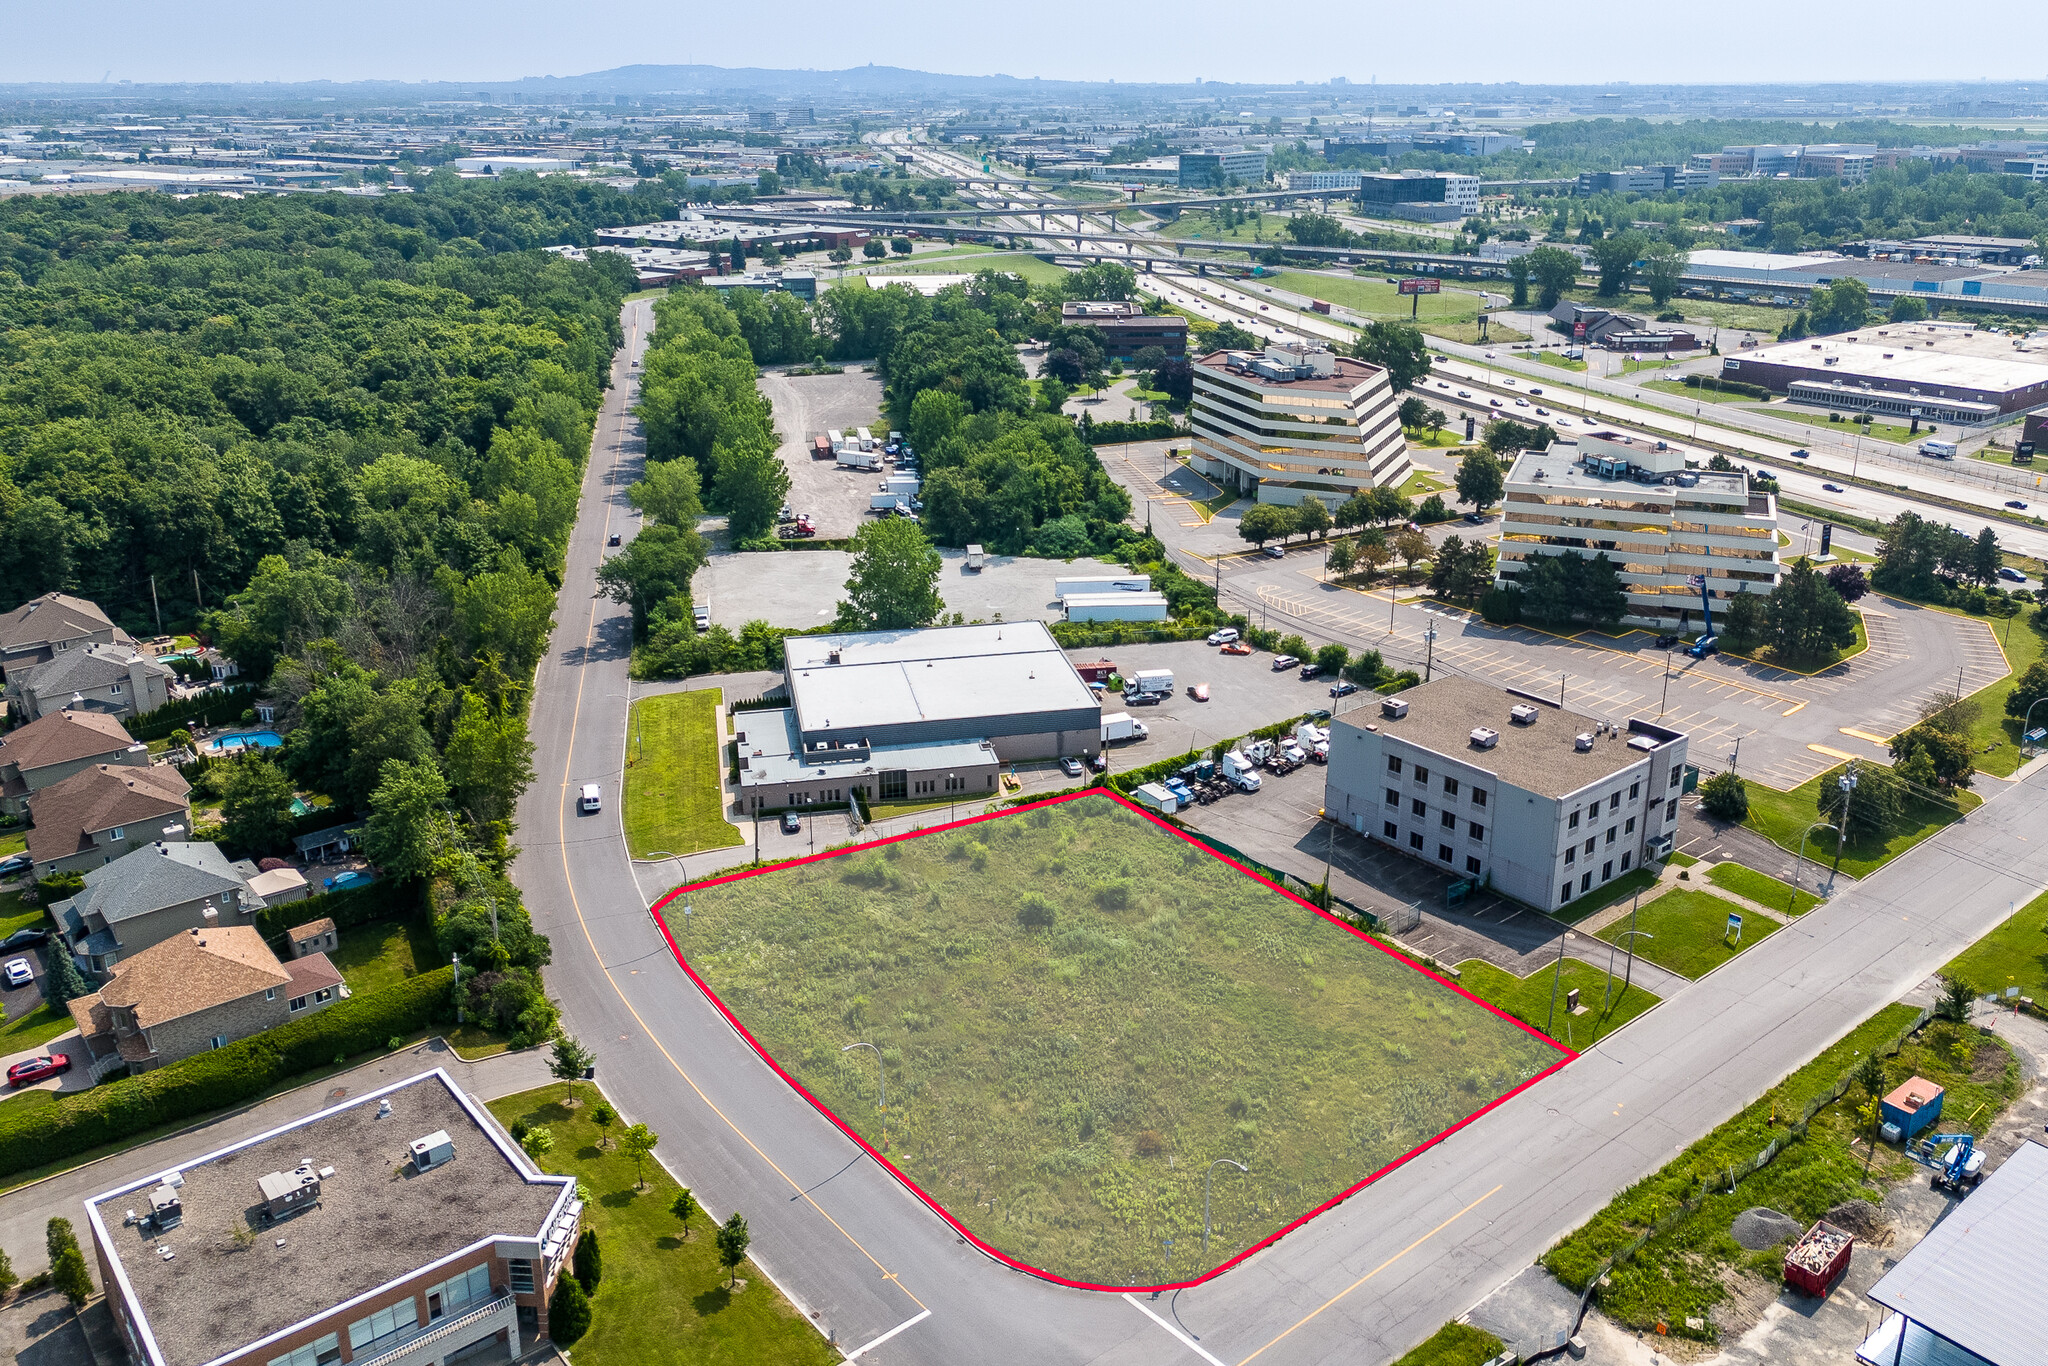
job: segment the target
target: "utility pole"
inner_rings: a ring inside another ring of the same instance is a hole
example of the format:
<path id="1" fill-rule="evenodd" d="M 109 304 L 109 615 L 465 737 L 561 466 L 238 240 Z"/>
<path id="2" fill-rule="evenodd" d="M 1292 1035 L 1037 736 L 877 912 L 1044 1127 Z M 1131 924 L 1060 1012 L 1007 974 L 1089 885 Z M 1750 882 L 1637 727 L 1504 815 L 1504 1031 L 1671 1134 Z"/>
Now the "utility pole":
<path id="1" fill-rule="evenodd" d="M 1660 700 L 1660 707 L 1659 720 L 1663 718 L 1668 707 L 1668 687 L 1671 675 L 1670 669 L 1671 663 L 1671 652 L 1667 647 L 1666 652 L 1666 669 L 1663 681 L 1662 696 Z"/>
<path id="2" fill-rule="evenodd" d="M 1550 1000 L 1549 1013 L 1546 1020 L 1545 1034 L 1550 1035 L 1554 1023 L 1555 1009 L 1565 953 L 1565 943 L 1573 937 L 1572 931 L 1565 931 L 1559 939 L 1559 953 L 1553 976 L 1553 987 Z"/>
<path id="3" fill-rule="evenodd" d="M 158 635 L 162 634 L 162 625 L 160 603 L 158 599 L 156 579 L 153 573 L 150 577 L 152 593 L 152 602 Z"/>
<path id="4" fill-rule="evenodd" d="M 1838 872 L 1846 841 L 1846 834 L 1849 827 L 1849 815 L 1854 791 L 1858 781 L 1856 761 L 1851 761 L 1845 774 L 1836 781 L 1843 794 L 1843 804 L 1840 829 L 1838 833 L 1838 846 L 1830 877 L 1831 884 Z"/>

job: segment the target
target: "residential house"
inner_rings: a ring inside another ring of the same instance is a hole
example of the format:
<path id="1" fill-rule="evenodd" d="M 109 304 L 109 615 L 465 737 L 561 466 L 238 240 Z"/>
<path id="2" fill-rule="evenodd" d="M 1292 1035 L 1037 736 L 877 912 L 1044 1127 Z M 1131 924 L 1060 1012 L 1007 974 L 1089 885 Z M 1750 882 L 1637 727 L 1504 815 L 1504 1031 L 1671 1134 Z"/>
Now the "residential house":
<path id="1" fill-rule="evenodd" d="M 0 738 L 0 812 L 16 816 L 26 810 L 33 795 L 93 765 L 147 766 L 149 759 L 146 745 L 135 740 L 117 719 L 105 713 L 63 709 L 44 716 Z"/>
<path id="2" fill-rule="evenodd" d="M 323 1366 L 344 1361 L 405 1366 L 520 1359 L 548 1330 L 548 1301 L 577 1244 L 582 1209 L 574 1177 L 542 1174 L 482 1107 L 437 1069 L 355 1097 L 226 1148 L 190 1155 L 87 1200 L 85 1212 L 113 1320 L 139 1366 Z"/>
<path id="3" fill-rule="evenodd" d="M 338 948 L 338 931 L 332 918 L 323 917 L 289 929 L 287 935 L 294 958 L 333 951 Z"/>
<path id="4" fill-rule="evenodd" d="M 174 767 L 103 764 L 86 768 L 37 794 L 33 807 L 34 824 L 26 840 L 38 878 L 62 872 L 84 872 L 159 841 L 186 841 L 190 831 L 189 784 Z"/>
<path id="5" fill-rule="evenodd" d="M 133 1072 L 149 1070 L 255 1035 L 302 1014 L 321 1009 L 346 995 L 341 977 L 323 953 L 281 964 L 252 925 L 219 925 L 219 912 L 208 908 L 202 927 L 175 935 L 113 965 L 110 980 L 94 994 L 75 998 L 66 1004 L 85 1043 L 95 1078 L 123 1064 Z"/>
<path id="6" fill-rule="evenodd" d="M 49 662 L 58 654 L 97 644 L 134 645 L 133 639 L 115 625 L 93 602 L 51 591 L 0 616 L 0 674 L 10 675 L 16 667 L 27 668 Z"/>
<path id="7" fill-rule="evenodd" d="M 32 720 L 67 706 L 73 710 L 105 712 L 117 716 L 143 715 L 168 703 L 174 672 L 130 643 L 95 643 L 61 651 L 46 663 L 9 668 L 5 692 L 10 705 Z"/>
<path id="8" fill-rule="evenodd" d="M 362 823 L 356 822 L 328 827 L 294 838 L 295 852 L 300 862 L 331 862 L 346 855 L 362 842 L 364 827 Z"/>
<path id="9" fill-rule="evenodd" d="M 265 907 L 260 897 L 256 896 L 214 843 L 164 841 L 85 873 L 83 891 L 51 907 L 65 941 L 86 970 L 104 977 L 116 962 L 171 937 L 208 924 L 203 912 L 210 908 L 219 911 L 220 923 L 239 924 Z"/>

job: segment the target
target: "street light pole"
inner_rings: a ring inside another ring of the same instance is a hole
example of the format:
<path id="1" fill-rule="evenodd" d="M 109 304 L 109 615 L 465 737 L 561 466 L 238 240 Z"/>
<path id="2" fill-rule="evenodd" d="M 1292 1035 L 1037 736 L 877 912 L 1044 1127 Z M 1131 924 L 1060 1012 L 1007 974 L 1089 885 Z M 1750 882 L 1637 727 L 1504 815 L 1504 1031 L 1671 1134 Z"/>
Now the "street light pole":
<path id="1" fill-rule="evenodd" d="M 1566 942 L 1575 937 L 1571 931 L 1566 931 L 1559 939 L 1559 953 L 1553 976 L 1553 989 L 1551 994 L 1549 1010 L 1546 1021 L 1545 1034 L 1550 1036 L 1554 1022 L 1555 1008 L 1565 953 Z"/>
<path id="2" fill-rule="evenodd" d="M 1830 874 L 1830 882 L 1837 874 L 1845 845 L 1853 794 L 1858 781 L 1856 761 L 1851 761 L 1847 771 L 1838 781 L 1838 786 L 1843 794 L 1843 806 L 1840 828 L 1838 832 L 1838 848 Z"/>
<path id="3" fill-rule="evenodd" d="M 1206 1251 L 1211 1227 L 1210 1216 L 1210 1189 L 1215 1167 L 1221 1165 L 1231 1165 L 1247 1175 L 1249 1171 L 1248 1165 L 1233 1159 L 1224 1158 L 1213 1161 L 1205 1172 L 1204 1207 L 1204 1222 L 1202 1252 L 1203 1265 L 1206 1266 Z"/>
<path id="4" fill-rule="evenodd" d="M 1806 844 L 1814 828 L 1826 828 L 1839 834 L 1835 825 L 1825 822 L 1813 822 L 1803 834 L 1798 858 L 1795 862 L 1795 874 L 1793 886 L 1795 894 L 1795 903 L 1800 879 L 1801 867 L 1805 859 Z"/>
<path id="5" fill-rule="evenodd" d="M 1634 937 L 1655 938 L 1654 933 L 1632 929 L 1622 935 L 1629 941 L 1628 954 L 1624 985 L 1624 998 L 1632 980 L 1632 969 L 1634 953 Z"/>

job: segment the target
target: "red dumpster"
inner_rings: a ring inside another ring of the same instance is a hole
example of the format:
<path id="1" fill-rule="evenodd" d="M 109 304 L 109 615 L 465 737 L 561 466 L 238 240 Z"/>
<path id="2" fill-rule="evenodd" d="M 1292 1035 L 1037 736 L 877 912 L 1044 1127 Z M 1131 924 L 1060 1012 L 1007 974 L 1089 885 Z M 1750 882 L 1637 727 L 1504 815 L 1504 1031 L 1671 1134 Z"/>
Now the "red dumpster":
<path id="1" fill-rule="evenodd" d="M 1820 1220 L 1786 1254 L 1783 1269 L 1786 1283 L 1817 1297 L 1825 1297 L 1849 1266 L 1854 1242 L 1853 1235 Z"/>

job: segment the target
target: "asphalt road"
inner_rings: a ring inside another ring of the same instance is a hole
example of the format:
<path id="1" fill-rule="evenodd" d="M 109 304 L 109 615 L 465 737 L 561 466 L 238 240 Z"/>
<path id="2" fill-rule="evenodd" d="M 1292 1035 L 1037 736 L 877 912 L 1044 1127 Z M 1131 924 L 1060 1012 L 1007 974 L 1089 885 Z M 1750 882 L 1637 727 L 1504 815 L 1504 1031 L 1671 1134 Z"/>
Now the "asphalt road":
<path id="1" fill-rule="evenodd" d="M 571 789 L 587 780 L 618 790 L 628 688 L 629 622 L 623 608 L 593 596 L 594 572 L 608 528 L 631 529 L 622 496 L 642 453 L 615 390 L 600 419 L 549 654 L 540 668 L 532 726 L 538 780 L 519 806 L 523 851 L 513 872 L 556 952 L 549 978 L 571 1029 L 598 1051 L 600 1079 L 623 1112 L 663 1134 L 660 1155 L 718 1216 L 740 1208 L 754 1230 L 757 1262 L 849 1350 L 912 1322 L 861 1360 L 959 1362 L 1368 1362 L 1388 1360 L 1472 1305 L 1591 1212 L 1878 1008 L 1902 994 L 2048 883 L 2048 848 L 2030 845 L 2043 780 L 2038 769 L 1896 864 L 1669 999 L 1664 1007 L 1215 1282 L 1154 1303 L 1056 1288 L 993 1264 L 968 1247 L 763 1067 L 679 972 L 651 921 L 625 856 L 616 816 L 575 821 Z M 631 348 L 644 339 L 646 308 L 629 313 Z"/>

